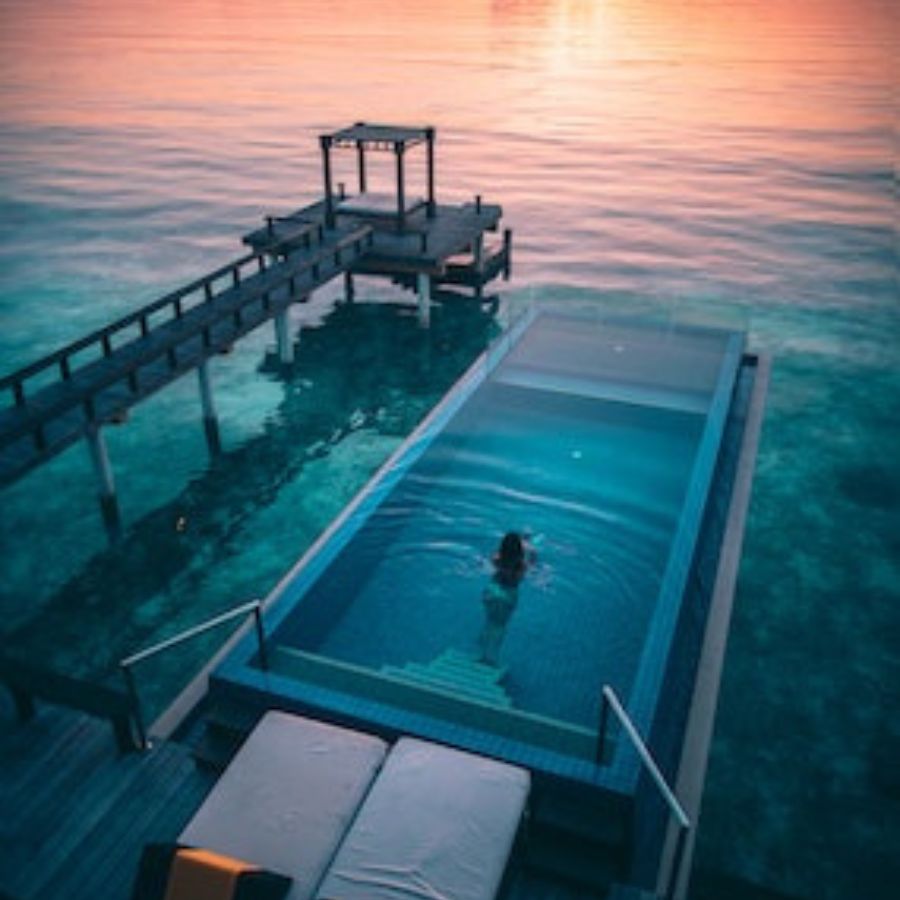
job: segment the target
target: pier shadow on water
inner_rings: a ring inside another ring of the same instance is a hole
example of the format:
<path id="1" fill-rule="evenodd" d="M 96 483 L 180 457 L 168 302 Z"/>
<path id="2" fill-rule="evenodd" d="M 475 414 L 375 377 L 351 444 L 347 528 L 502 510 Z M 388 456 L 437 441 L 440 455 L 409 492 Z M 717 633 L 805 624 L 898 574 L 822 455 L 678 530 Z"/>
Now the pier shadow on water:
<path id="1" fill-rule="evenodd" d="M 172 499 L 131 524 L 118 543 L 96 553 L 3 639 L 8 653 L 43 662 L 71 675 L 97 680 L 115 678 L 118 659 L 252 598 L 263 597 L 471 363 L 498 330 L 491 306 L 452 294 L 434 308 L 430 329 L 421 329 L 412 306 L 361 302 L 337 305 L 318 325 L 302 329 L 295 363 L 284 367 L 274 353 L 267 353 L 258 366 L 259 377 L 278 381 L 284 390 L 280 403 L 257 435 L 222 453 Z M 146 706 L 159 711 L 227 635 L 219 630 L 147 663 L 139 678 Z M 165 459 L 153 459 L 148 465 L 165 467 Z M 271 537 L 260 544 L 259 529 Z"/>

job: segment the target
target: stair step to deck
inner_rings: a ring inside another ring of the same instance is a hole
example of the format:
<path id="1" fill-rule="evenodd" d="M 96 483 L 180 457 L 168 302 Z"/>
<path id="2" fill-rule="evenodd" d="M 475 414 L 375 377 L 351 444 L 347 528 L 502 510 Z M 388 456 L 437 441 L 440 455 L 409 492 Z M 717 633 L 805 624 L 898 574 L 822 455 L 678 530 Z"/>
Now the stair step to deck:
<path id="1" fill-rule="evenodd" d="M 220 772 L 224 770 L 258 722 L 261 716 L 261 711 L 259 707 L 226 698 L 217 698 L 206 711 L 200 737 L 193 746 L 192 751 L 197 766 L 212 772 Z"/>
<path id="2" fill-rule="evenodd" d="M 613 883 L 621 880 L 624 875 L 624 853 L 622 848 L 599 845 L 594 842 L 571 835 L 549 832 L 531 834 L 526 846 L 525 863 L 529 868 L 556 876 L 598 890 L 605 890 Z"/>
<path id="3" fill-rule="evenodd" d="M 261 718 L 262 712 L 259 707 L 228 698 L 218 698 L 211 705 L 205 715 L 207 728 L 226 734 L 245 737 L 251 732 Z"/>
<path id="4" fill-rule="evenodd" d="M 199 767 L 213 773 L 219 773 L 225 770 L 244 742 L 245 736 L 241 735 L 228 734 L 207 728 L 192 749 L 192 753 L 195 764 Z"/>
<path id="5" fill-rule="evenodd" d="M 532 823 L 534 828 L 550 834 L 569 835 L 601 846 L 624 847 L 631 839 L 631 828 L 627 801 L 620 796 L 606 793 L 601 790 L 591 791 L 583 787 L 575 788 L 568 786 L 558 785 L 552 793 L 536 795 L 532 803 Z"/>

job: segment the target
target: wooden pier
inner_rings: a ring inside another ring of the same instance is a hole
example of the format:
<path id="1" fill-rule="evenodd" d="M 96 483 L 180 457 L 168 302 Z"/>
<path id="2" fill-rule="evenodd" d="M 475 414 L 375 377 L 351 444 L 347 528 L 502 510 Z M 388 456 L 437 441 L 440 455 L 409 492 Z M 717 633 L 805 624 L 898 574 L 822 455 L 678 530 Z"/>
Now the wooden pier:
<path id="1" fill-rule="evenodd" d="M 352 301 L 356 274 L 386 277 L 417 291 L 420 323 L 428 326 L 432 285 L 467 285 L 480 297 L 483 285 L 501 274 L 509 276 L 512 238 L 507 230 L 499 247 L 487 251 L 483 235 L 497 230 L 503 212 L 498 205 L 482 203 L 480 197 L 459 206 L 437 204 L 434 189 L 434 130 L 358 124 L 322 138 L 324 198 L 287 216 L 267 217 L 264 226 L 243 237 L 252 252 L 23 368 L 0 379 L 0 392 L 9 402 L 0 409 L 0 487 L 6 486 L 82 438 L 87 438 L 97 478 L 100 504 L 110 535 L 118 534 L 120 520 L 113 473 L 103 437 L 103 425 L 126 420 L 129 408 L 189 372 L 196 370 L 207 442 L 213 456 L 221 447 L 207 361 L 259 326 L 273 320 L 281 363 L 291 364 L 295 350 L 286 315 L 291 304 L 306 301 L 315 289 L 343 275 L 346 298 Z M 367 152 L 393 151 L 397 163 L 394 195 L 368 192 Z M 359 194 L 353 198 L 343 188 L 333 191 L 331 152 L 346 146 L 356 149 Z M 423 143 L 428 154 L 426 199 L 411 198 L 405 188 L 404 161 L 407 151 Z"/>

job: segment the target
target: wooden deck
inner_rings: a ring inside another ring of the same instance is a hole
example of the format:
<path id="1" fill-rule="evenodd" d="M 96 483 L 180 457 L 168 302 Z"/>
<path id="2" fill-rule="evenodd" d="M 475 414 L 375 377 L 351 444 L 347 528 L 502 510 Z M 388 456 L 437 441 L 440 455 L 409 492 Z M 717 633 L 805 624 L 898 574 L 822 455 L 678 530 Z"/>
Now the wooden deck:
<path id="1" fill-rule="evenodd" d="M 352 264 L 351 270 L 360 274 L 385 275 L 423 273 L 440 279 L 446 274 L 450 258 L 470 252 L 486 231 L 496 231 L 502 215 L 501 206 L 474 201 L 460 205 L 437 205 L 433 216 L 428 215 L 426 208 L 422 207 L 406 216 L 402 232 L 393 226 L 394 216 L 378 214 L 343 213 L 338 206 L 337 219 L 339 227 L 352 228 L 372 227 L 373 231 L 372 243 L 361 257 Z M 265 226 L 244 236 L 243 241 L 256 252 L 281 253 L 302 245 L 309 235 L 324 227 L 326 212 L 324 200 L 280 218 L 269 218 Z M 499 269 L 495 269 L 492 277 L 499 273 Z"/>
<path id="2" fill-rule="evenodd" d="M 4 692 L 0 699 L 0 896 L 7 900 L 128 900 L 142 847 L 146 842 L 174 842 L 212 787 L 217 776 L 196 766 L 187 743 L 161 742 L 144 754 L 119 755 L 107 723 L 65 710 L 42 705 L 36 718 L 23 726 L 16 723 L 11 703 Z M 569 882 L 525 863 L 515 866 L 503 900 L 597 900 L 604 894 Z"/>
<path id="3" fill-rule="evenodd" d="M 127 900 L 142 847 L 146 842 L 174 840 L 211 788 L 215 778 L 196 767 L 186 746 L 165 742 L 142 754 L 120 754 L 106 722 L 50 706 L 41 706 L 35 719 L 24 725 L 17 724 L 4 691 L 0 707 L 0 896 L 24 900 L 95 900 Z"/>

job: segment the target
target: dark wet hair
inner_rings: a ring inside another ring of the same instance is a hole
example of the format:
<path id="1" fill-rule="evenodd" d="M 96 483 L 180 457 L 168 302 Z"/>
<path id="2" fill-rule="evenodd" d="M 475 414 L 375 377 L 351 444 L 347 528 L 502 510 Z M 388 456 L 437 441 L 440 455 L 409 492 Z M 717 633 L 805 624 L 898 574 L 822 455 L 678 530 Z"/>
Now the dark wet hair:
<path id="1" fill-rule="evenodd" d="M 496 558 L 499 565 L 504 568 L 514 569 L 519 567 L 524 563 L 525 557 L 525 551 L 522 537 L 516 532 L 507 532 L 502 539 Z"/>

